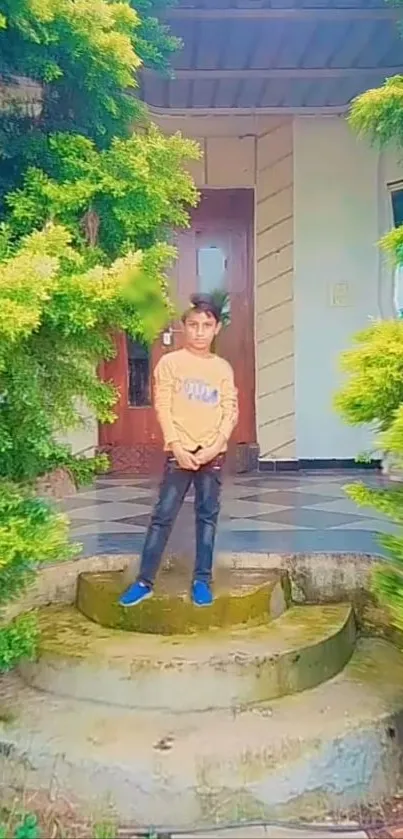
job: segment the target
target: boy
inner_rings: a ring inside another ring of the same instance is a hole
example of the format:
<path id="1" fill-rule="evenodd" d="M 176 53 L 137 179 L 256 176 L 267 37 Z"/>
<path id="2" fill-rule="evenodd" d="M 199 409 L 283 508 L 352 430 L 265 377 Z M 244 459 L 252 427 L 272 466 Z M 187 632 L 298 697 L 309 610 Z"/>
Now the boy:
<path id="1" fill-rule="evenodd" d="M 209 606 L 213 600 L 211 588 L 214 542 L 220 506 L 221 474 L 228 442 L 238 418 L 238 404 L 232 368 L 226 361 L 211 352 L 211 347 L 221 328 L 221 312 L 210 295 L 192 295 L 190 308 L 183 314 L 184 348 L 166 355 L 159 362 L 155 371 L 155 405 L 163 436 L 167 457 L 158 500 L 153 512 L 142 553 L 138 579 L 121 595 L 120 604 L 127 607 L 136 605 L 152 595 L 153 586 L 172 527 L 192 483 L 195 487 L 196 557 L 191 593 L 193 603 L 198 606 Z"/>

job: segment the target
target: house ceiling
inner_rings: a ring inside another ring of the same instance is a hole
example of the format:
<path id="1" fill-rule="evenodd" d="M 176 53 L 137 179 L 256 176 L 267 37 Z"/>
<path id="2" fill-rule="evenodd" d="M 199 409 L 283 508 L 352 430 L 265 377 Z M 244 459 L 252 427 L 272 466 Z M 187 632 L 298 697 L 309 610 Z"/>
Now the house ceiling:
<path id="1" fill-rule="evenodd" d="M 402 12 L 380 0 L 305 0 L 296 4 L 294 0 L 182 0 L 166 13 L 166 19 L 173 32 L 183 40 L 183 49 L 174 57 L 174 78 L 166 78 L 149 71 L 143 73 L 141 84 L 141 95 L 151 108 L 166 113 L 226 111 L 271 113 L 292 112 L 343 112 L 353 98 L 366 89 L 380 85 L 388 77 L 403 72 L 403 41 L 399 29 Z"/>

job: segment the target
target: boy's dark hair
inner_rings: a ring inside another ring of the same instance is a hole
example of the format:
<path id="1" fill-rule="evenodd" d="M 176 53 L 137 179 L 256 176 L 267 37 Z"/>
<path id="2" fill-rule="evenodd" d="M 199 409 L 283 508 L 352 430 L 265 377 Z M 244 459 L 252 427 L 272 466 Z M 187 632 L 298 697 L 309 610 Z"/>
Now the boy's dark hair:
<path id="1" fill-rule="evenodd" d="M 221 307 L 218 302 L 214 299 L 213 295 L 196 293 L 190 297 L 190 306 L 187 308 L 182 317 L 184 323 L 192 312 L 203 312 L 214 317 L 218 324 L 221 320 L 222 313 L 221 311 Z"/>

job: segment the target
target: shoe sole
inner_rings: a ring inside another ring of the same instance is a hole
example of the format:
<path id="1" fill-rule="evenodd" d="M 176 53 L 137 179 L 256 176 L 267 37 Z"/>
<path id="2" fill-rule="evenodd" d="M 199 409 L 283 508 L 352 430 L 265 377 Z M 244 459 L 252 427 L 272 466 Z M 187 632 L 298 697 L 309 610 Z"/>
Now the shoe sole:
<path id="1" fill-rule="evenodd" d="M 207 608 L 212 606 L 213 604 L 213 602 L 209 603 L 198 603 L 193 600 L 191 601 L 194 606 L 198 608 Z"/>
<path id="2" fill-rule="evenodd" d="M 139 605 L 146 600 L 150 599 L 153 595 L 153 592 L 150 592 L 146 594 L 140 599 L 131 603 L 127 603 L 121 602 L 119 599 L 119 605 L 124 608 L 132 608 Z"/>

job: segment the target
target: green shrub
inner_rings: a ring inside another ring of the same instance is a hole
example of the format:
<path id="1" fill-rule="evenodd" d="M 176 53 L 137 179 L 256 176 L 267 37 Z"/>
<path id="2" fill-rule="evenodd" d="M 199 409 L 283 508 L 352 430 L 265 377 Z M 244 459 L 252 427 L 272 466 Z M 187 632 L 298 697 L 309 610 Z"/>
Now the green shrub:
<path id="1" fill-rule="evenodd" d="M 67 460 L 65 465 L 71 473 L 77 486 L 87 486 L 92 484 L 96 476 L 107 472 L 110 464 L 107 454 L 98 454 L 91 458 L 83 456 L 75 456 L 71 455 Z"/>
<path id="2" fill-rule="evenodd" d="M 335 399 L 336 408 L 349 424 L 371 424 L 376 432 L 374 446 L 386 456 L 397 469 L 403 469 L 403 322 L 399 320 L 374 323 L 354 337 L 354 347 L 342 355 L 342 368 L 349 376 L 344 386 Z M 386 560 L 375 567 L 372 578 L 372 588 L 378 599 L 389 611 L 391 623 L 403 631 L 403 535 L 381 534 L 376 538 L 386 555 Z M 396 485 L 379 488 L 369 487 L 361 482 L 346 487 L 346 492 L 359 506 L 372 507 L 398 524 L 403 527 L 403 487 Z"/>
<path id="3" fill-rule="evenodd" d="M 387 461 L 402 472 L 403 466 L 403 320 L 391 320 L 386 322 L 374 323 L 356 337 L 354 348 L 343 355 L 343 366 L 348 375 L 348 381 L 336 398 L 336 407 L 349 424 L 371 423 L 378 432 L 375 447 L 382 451 Z M 387 79 L 381 87 L 365 91 L 352 102 L 349 120 L 352 129 L 381 150 L 390 144 L 403 148 L 403 76 L 397 75 Z M 393 625 L 403 630 L 403 535 L 383 535 L 378 538 L 388 558 L 374 569 L 373 588 L 381 602 L 388 607 Z M 383 489 L 370 488 L 359 484 L 347 488 L 348 493 L 359 505 L 372 506 L 399 524 L 403 526 L 403 488 L 387 486 Z M 393 266 L 403 266 L 403 225 L 386 233 L 379 245 L 389 256 Z M 402 0 L 395 0 L 396 5 L 403 6 Z"/>
<path id="4" fill-rule="evenodd" d="M 0 822 L 0 839 L 41 839 L 42 834 L 39 827 L 38 820 L 35 814 L 31 813 L 13 814 L 5 814 Z"/>
<path id="5" fill-rule="evenodd" d="M 35 620 L 33 615 L 26 615 L 7 623 L 4 615 L 7 604 L 22 594 L 34 579 L 41 563 L 59 561 L 74 556 L 79 548 L 68 543 L 68 521 L 65 516 L 55 511 L 51 505 L 35 497 L 26 490 L 10 483 L 0 482 L 0 671 L 9 669 L 23 657 L 31 657 L 35 654 L 36 640 Z"/>
<path id="6" fill-rule="evenodd" d="M 375 322 L 355 337 L 353 347 L 342 355 L 342 368 L 348 375 L 347 381 L 335 399 L 336 408 L 350 425 L 371 424 L 375 431 L 374 447 L 382 451 L 395 467 L 403 469 L 403 321 Z M 388 608 L 392 624 L 403 630 L 403 535 L 381 534 L 376 538 L 386 555 L 386 561 L 376 566 L 372 578 L 373 591 L 381 603 Z M 372 507 L 403 527 L 403 488 L 396 484 L 382 488 L 369 487 L 361 482 L 346 487 L 346 492 L 359 506 Z"/>
<path id="7" fill-rule="evenodd" d="M 344 386 L 335 398 L 335 405 L 347 422 L 352 425 L 371 423 L 378 432 L 385 431 L 393 427 L 396 419 L 396 413 L 403 401 L 403 320 L 397 320 L 374 322 L 354 336 L 352 348 L 342 354 L 341 359 L 342 370 L 347 374 L 348 378 Z M 383 449 L 388 441 L 380 441 Z"/>
<path id="8" fill-rule="evenodd" d="M 51 471 L 56 468 L 61 467 L 69 471 L 77 487 L 84 487 L 92 484 L 97 475 L 103 474 L 107 472 L 110 464 L 107 454 L 98 454 L 92 457 L 88 457 L 81 455 L 73 455 L 69 446 L 61 445 L 56 444 L 50 454 L 45 464 L 42 473 Z"/>
<path id="9" fill-rule="evenodd" d="M 51 836 L 55 839 L 76 839 L 80 834 L 87 839 L 117 839 L 118 833 L 117 827 L 113 821 L 95 821 L 91 824 L 83 824 L 77 829 L 77 825 L 66 824 L 65 819 L 58 814 L 56 805 L 56 811 L 52 813 L 52 808 L 48 807 L 45 813 L 39 813 L 39 816 L 34 812 L 17 809 L 6 809 L 0 810 L 0 839 L 43 839 Z M 156 835 L 152 830 L 144 839 L 156 839 Z"/>
<path id="10" fill-rule="evenodd" d="M 37 650 L 38 633 L 37 626 L 34 614 L 25 614 L 0 627 L 0 673 L 10 670 L 20 661 L 24 659 L 30 660 L 34 658 Z"/>

